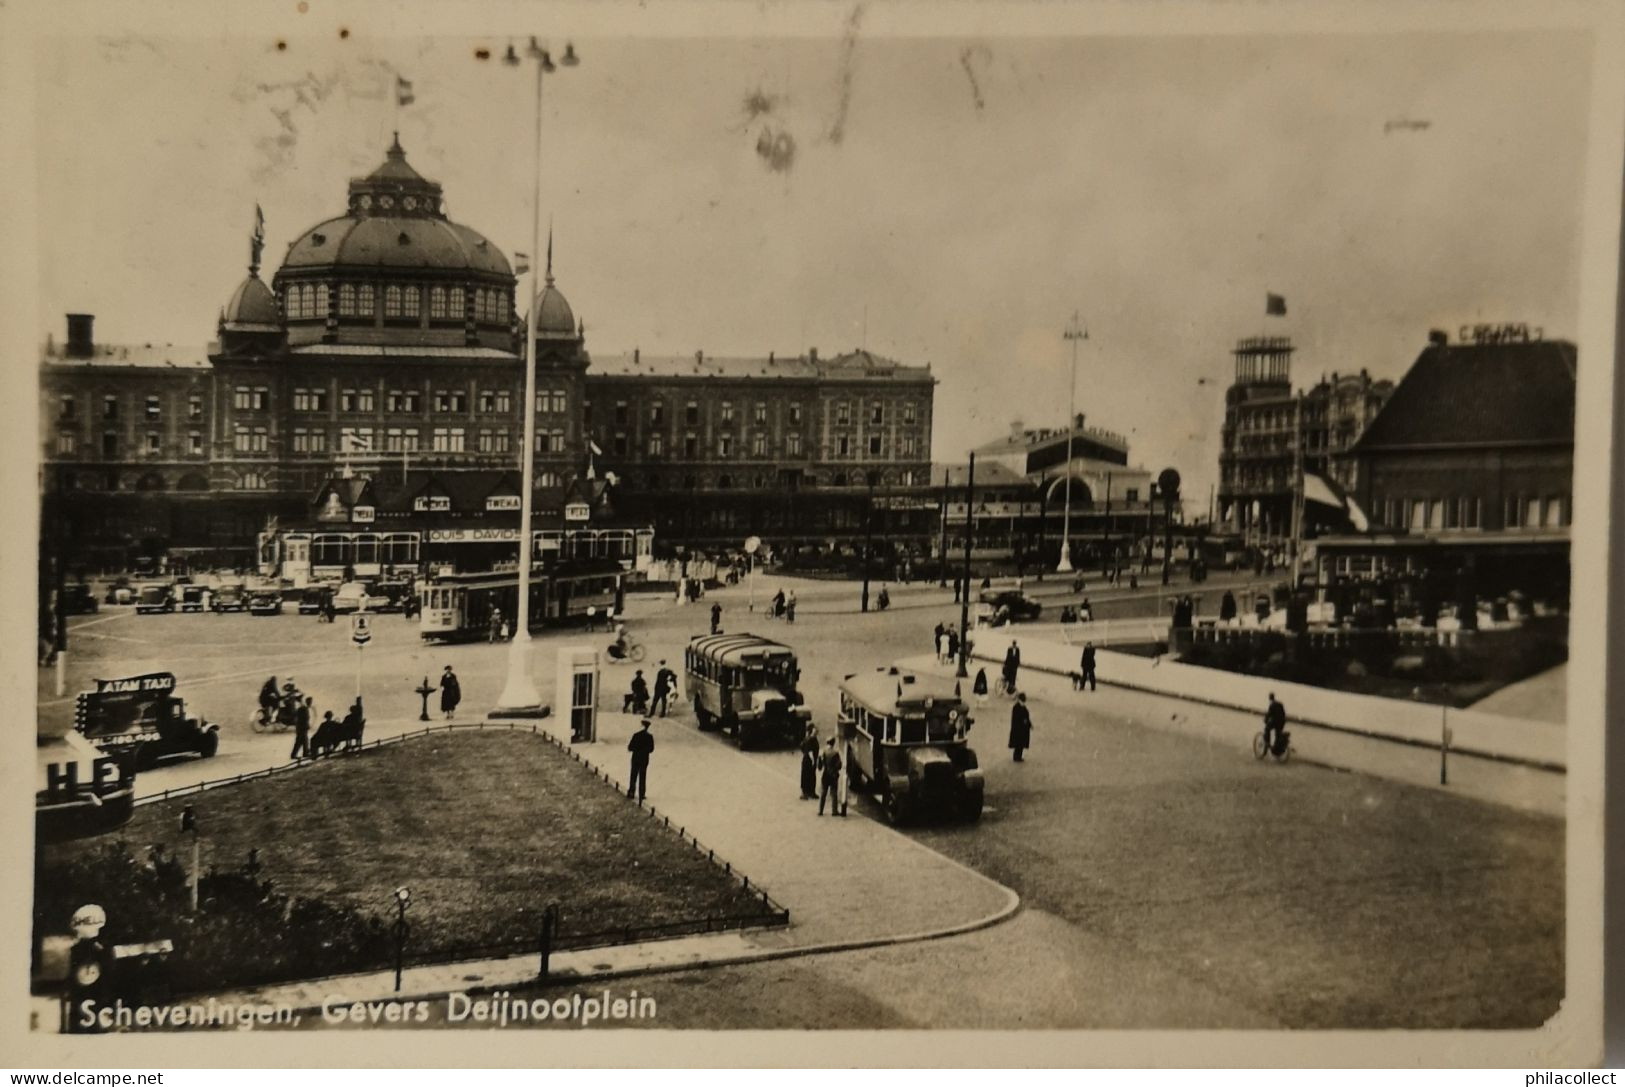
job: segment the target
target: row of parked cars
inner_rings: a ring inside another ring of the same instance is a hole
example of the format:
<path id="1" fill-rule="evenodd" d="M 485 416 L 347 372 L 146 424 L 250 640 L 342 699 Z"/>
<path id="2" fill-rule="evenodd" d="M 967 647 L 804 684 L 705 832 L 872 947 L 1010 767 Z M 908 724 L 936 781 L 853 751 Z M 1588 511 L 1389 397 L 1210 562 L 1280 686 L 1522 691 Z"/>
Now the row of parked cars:
<path id="1" fill-rule="evenodd" d="M 245 612 L 262 616 L 283 614 L 288 603 L 295 604 L 299 614 L 312 615 L 368 610 L 382 612 L 404 610 L 416 592 L 412 580 L 398 579 L 319 583 L 300 588 L 282 585 L 250 585 L 241 581 L 220 581 L 209 585 L 186 580 L 147 581 L 136 585 L 122 578 L 107 590 L 105 603 L 133 605 L 138 614 Z M 97 599 L 86 584 L 65 586 L 64 603 L 67 614 L 80 614 L 98 611 Z"/>

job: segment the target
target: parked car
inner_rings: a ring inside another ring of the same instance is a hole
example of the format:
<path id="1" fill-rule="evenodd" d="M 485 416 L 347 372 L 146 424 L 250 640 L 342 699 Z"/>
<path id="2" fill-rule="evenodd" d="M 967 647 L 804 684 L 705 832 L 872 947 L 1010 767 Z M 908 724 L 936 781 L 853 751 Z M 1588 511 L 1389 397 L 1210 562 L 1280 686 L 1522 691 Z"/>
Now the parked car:
<path id="1" fill-rule="evenodd" d="M 399 612 L 404 610 L 407 602 L 415 593 L 415 585 L 411 579 L 393 579 L 379 582 L 368 592 L 369 609 L 381 612 Z"/>
<path id="2" fill-rule="evenodd" d="M 64 585 L 61 594 L 60 605 L 62 614 L 69 615 L 97 613 L 99 605 L 89 586 L 83 583 Z"/>
<path id="3" fill-rule="evenodd" d="M 1043 609 L 1040 603 L 1015 590 L 984 591 L 979 598 L 982 611 L 990 625 L 997 626 L 1012 622 L 1036 621 Z"/>
<path id="4" fill-rule="evenodd" d="M 283 604 L 281 593 L 277 591 L 262 591 L 253 592 L 249 599 L 248 610 L 251 615 L 261 616 L 276 615 L 282 614 Z"/>
<path id="5" fill-rule="evenodd" d="M 181 589 L 178 610 L 183 613 L 202 613 L 205 609 L 205 598 L 208 590 L 205 586 L 194 584 L 186 584 Z"/>
<path id="6" fill-rule="evenodd" d="M 129 604 L 134 602 L 135 596 L 135 590 L 131 587 L 129 579 L 121 576 L 110 585 L 105 595 L 104 602 L 108 604 Z"/>
<path id="7" fill-rule="evenodd" d="M 173 586 L 169 584 L 149 584 L 140 589 L 136 599 L 136 614 L 154 614 L 175 612 L 176 600 Z"/>
<path id="8" fill-rule="evenodd" d="M 226 583 L 218 586 L 214 592 L 212 603 L 212 610 L 217 613 L 232 612 L 243 612 L 247 606 L 247 595 L 241 583 Z"/>
<path id="9" fill-rule="evenodd" d="M 370 600 L 369 587 L 363 582 L 347 582 L 340 586 L 333 595 L 332 604 L 335 612 L 344 613 L 367 609 Z"/>
<path id="10" fill-rule="evenodd" d="M 309 585 L 302 591 L 298 603 L 298 613 L 302 615 L 316 615 L 321 614 L 325 603 L 331 598 L 335 590 L 334 586 L 323 584 Z"/>

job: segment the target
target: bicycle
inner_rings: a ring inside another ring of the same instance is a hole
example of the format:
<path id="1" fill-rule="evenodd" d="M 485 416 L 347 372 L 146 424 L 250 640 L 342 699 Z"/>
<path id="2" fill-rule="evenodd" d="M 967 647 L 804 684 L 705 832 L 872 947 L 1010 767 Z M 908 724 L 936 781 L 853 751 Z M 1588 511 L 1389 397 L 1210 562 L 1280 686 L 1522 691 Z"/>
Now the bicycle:
<path id="1" fill-rule="evenodd" d="M 1279 731 L 1273 749 L 1268 747 L 1264 731 L 1260 731 L 1253 737 L 1252 752 L 1256 760 L 1262 761 L 1267 757 L 1272 757 L 1279 763 L 1287 762 L 1293 751 L 1290 742 L 1290 733 L 1284 729 Z"/>
<path id="2" fill-rule="evenodd" d="M 619 656 L 613 652 L 614 642 L 611 646 L 611 650 L 608 654 L 612 662 L 627 662 L 640 663 L 645 659 L 646 651 L 642 643 L 628 633 L 625 638 L 625 646 L 623 651 Z"/>

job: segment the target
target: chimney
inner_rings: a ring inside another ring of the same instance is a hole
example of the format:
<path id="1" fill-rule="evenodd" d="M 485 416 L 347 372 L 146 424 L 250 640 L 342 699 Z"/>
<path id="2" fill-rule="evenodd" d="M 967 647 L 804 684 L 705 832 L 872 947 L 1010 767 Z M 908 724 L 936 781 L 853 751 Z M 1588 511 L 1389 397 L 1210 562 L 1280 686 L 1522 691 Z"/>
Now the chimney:
<path id="1" fill-rule="evenodd" d="M 1448 343 L 1448 335 L 1444 330 L 1434 329 L 1428 333 L 1428 339 L 1430 346 L 1445 347 Z"/>
<path id="2" fill-rule="evenodd" d="M 769 364 L 774 364 L 776 361 L 775 356 L 775 352 L 770 351 L 768 360 Z"/>
<path id="3" fill-rule="evenodd" d="M 703 350 L 696 350 L 695 355 L 696 364 L 702 364 L 704 360 Z"/>
<path id="4" fill-rule="evenodd" d="M 1022 420 L 1018 418 L 1012 421 L 1010 425 L 1010 439 L 1017 440 L 1021 439 L 1024 433 L 1024 425 Z"/>
<path id="5" fill-rule="evenodd" d="M 640 362 L 640 349 L 636 347 L 634 349 L 634 365 L 638 365 Z"/>
<path id="6" fill-rule="evenodd" d="M 94 354 L 94 346 L 92 329 L 94 318 L 93 314 L 75 314 L 71 313 L 66 315 L 67 323 L 67 340 L 64 355 L 71 358 L 91 358 Z"/>
<path id="7" fill-rule="evenodd" d="M 809 348 L 809 361 L 816 363 L 818 360 L 818 351 L 816 346 Z"/>

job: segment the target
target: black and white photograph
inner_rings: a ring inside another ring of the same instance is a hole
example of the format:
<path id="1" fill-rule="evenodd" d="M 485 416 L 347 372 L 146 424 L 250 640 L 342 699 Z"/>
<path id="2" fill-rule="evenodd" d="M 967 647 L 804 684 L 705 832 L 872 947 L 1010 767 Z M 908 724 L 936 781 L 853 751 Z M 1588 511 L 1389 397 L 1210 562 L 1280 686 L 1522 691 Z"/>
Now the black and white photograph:
<path id="1" fill-rule="evenodd" d="M 1525 1064 L 1600 1060 L 1603 692 L 1625 57 L 1616 5 L 1023 4 L 403 5 L 395 13 L 312 0 L 273 7 L 90 4 L 10 11 L 6 114 L 26 155 L 11 164 L 7 299 L 7 702 L 36 720 L 14 721 L 5 819 L 9 1028 L 30 1054 L 229 1067 L 331 1061 L 647 1063 L 620 1031 L 654 1032 L 679 1063 Z"/>

